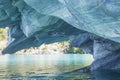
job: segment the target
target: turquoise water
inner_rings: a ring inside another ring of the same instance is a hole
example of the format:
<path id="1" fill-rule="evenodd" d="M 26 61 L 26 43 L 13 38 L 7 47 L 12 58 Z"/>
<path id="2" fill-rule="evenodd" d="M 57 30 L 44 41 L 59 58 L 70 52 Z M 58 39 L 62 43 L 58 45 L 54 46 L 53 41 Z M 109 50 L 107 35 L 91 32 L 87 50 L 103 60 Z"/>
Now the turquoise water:
<path id="1" fill-rule="evenodd" d="M 62 55 L 10 55 L 0 56 L 0 80 L 91 80 L 91 76 L 89 74 L 85 73 L 81 73 L 80 74 L 79 69 L 89 65 L 92 63 L 93 59 L 91 55 L 72 54 L 71 54 L 66 54 Z"/>

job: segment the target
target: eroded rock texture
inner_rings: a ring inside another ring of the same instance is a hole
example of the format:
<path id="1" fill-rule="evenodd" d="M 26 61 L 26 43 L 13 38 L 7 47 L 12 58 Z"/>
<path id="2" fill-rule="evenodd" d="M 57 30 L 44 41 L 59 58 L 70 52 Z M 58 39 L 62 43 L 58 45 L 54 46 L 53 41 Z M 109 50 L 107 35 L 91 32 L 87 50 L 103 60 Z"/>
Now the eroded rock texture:
<path id="1" fill-rule="evenodd" d="M 106 39 L 99 37 L 93 34 L 87 33 L 83 33 L 77 36 L 73 36 L 71 39 L 72 45 L 78 47 L 82 48 L 84 50 L 88 53 L 92 54 L 94 58 L 94 61 L 92 65 L 91 66 L 91 70 L 97 70 L 97 69 L 101 70 L 105 69 L 106 70 L 118 70 L 120 69 L 120 65 L 119 62 L 120 64 L 119 58 L 120 60 L 120 53 L 119 55 L 120 51 L 120 44 Z"/>
<path id="2" fill-rule="evenodd" d="M 89 53 L 93 54 L 94 58 L 95 58 L 95 62 L 93 65 L 95 69 L 99 68 L 103 68 L 104 70 L 104 66 L 108 66 L 105 68 L 109 68 L 111 69 L 115 68 L 119 69 L 119 61 L 118 59 L 120 55 L 119 56 L 119 51 L 120 45 L 119 47 L 120 39 L 120 13 L 120 1 L 118 0 L 0 0 L 0 27 L 2 28 L 7 26 L 9 27 L 9 31 L 8 32 L 9 38 L 7 47 L 3 50 L 3 54 L 8 53 L 13 53 L 24 48 L 28 48 L 32 46 L 39 46 L 43 43 L 50 43 L 69 39 L 68 37 L 72 35 L 72 40 L 73 45 L 80 47 L 85 50 Z M 116 62 L 114 61 L 118 60 L 116 64 L 114 65 L 110 62 Z M 75 36 L 75 35 L 80 35 L 76 37 Z M 111 66 L 106 65 L 108 64 L 111 65 Z M 98 65 L 94 66 L 96 64 Z"/>

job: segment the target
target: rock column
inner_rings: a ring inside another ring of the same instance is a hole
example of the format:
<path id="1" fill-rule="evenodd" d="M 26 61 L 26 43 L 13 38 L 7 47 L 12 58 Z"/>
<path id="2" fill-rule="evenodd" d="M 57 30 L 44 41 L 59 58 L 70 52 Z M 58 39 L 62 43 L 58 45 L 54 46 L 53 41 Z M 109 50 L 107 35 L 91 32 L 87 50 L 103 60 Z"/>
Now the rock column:
<path id="1" fill-rule="evenodd" d="M 111 70 L 116 70 L 120 68 L 120 63 L 119 65 L 120 61 L 120 53 L 119 55 L 120 51 L 120 44 L 110 41 L 106 40 L 104 41 L 100 40 L 102 41 L 94 40 L 93 51 L 94 61 L 91 67 L 92 70 L 99 70 L 103 69 L 101 70 L 105 69 L 106 71 L 106 69 Z"/>

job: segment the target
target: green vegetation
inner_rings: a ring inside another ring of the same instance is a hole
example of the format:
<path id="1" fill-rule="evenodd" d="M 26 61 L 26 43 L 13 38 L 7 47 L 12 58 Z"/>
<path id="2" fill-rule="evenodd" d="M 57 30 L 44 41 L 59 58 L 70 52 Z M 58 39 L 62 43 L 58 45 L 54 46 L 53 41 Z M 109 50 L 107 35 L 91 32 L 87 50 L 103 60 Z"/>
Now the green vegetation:
<path id="1" fill-rule="evenodd" d="M 56 42 L 57 43 L 48 44 L 44 44 L 39 47 L 32 47 L 28 49 L 26 49 L 16 52 L 16 54 L 85 54 L 87 53 L 83 50 L 79 48 L 75 47 L 72 46 L 69 40 L 68 41 Z"/>
<path id="2" fill-rule="evenodd" d="M 77 53 L 81 54 L 85 54 L 87 53 L 83 50 L 79 48 L 75 47 L 71 47 L 68 49 L 68 53 L 72 53 L 77 54 Z"/>
<path id="3" fill-rule="evenodd" d="M 8 28 L 0 28 L 0 41 L 6 40 L 7 38 L 7 32 Z"/>
<path id="4" fill-rule="evenodd" d="M 8 28 L 0 28 L 0 50 L 1 50 L 6 46 L 7 40 L 7 32 Z"/>
<path id="5" fill-rule="evenodd" d="M 67 41 L 69 44 L 69 46 L 67 50 L 65 51 L 68 53 L 70 53 L 79 54 L 77 53 L 81 54 L 85 54 L 87 53 L 83 50 L 77 47 L 72 46 L 70 42 L 71 41 Z"/>

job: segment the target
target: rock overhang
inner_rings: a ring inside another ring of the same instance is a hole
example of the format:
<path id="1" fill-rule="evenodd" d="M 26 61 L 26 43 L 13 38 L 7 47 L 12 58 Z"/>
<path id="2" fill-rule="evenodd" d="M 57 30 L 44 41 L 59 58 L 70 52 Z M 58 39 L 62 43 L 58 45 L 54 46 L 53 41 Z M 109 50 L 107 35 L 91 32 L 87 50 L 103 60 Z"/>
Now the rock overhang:
<path id="1" fill-rule="evenodd" d="M 2 17 L 5 17 L 7 18 L 5 19 L 0 21 L 1 22 L 1 26 L 0 27 L 9 26 L 10 30 L 10 38 L 11 41 L 11 38 L 16 38 L 15 43 L 18 39 L 18 43 L 20 38 L 21 37 L 24 36 L 25 40 L 29 41 L 29 39 L 34 38 L 35 40 L 39 40 L 40 39 L 35 37 L 38 36 L 49 36 L 49 35 L 53 36 L 53 34 L 56 35 L 56 34 L 63 35 L 64 32 L 70 31 L 74 32 L 71 27 L 74 27 L 78 29 L 77 31 L 79 32 L 78 30 L 86 31 L 94 34 L 106 39 L 108 39 L 119 43 L 120 41 L 120 30 L 119 23 L 120 25 L 119 18 L 119 14 L 118 14 L 120 9 L 119 8 L 119 0 L 114 1 L 112 0 L 89 0 L 91 1 L 85 0 L 74 0 L 76 1 L 68 0 L 51 0 L 53 1 L 47 0 L 42 0 L 44 1 L 36 0 L 24 0 L 14 1 L 8 0 L 9 7 L 5 5 L 3 0 L 1 0 L 1 4 L 5 7 L 4 8 L 0 8 L 1 9 L 6 12 L 5 13 L 4 16 L 1 13 Z M 17 35 L 14 37 L 11 34 L 11 32 L 15 32 L 16 31 L 20 31 L 20 33 Z M 64 29 L 63 32 L 59 32 L 60 27 Z M 15 29 L 15 26 L 19 26 L 19 30 Z M 19 34 L 22 35 L 18 38 L 17 36 L 19 35 Z M 45 38 L 46 39 L 45 37 L 42 37 L 40 40 Z M 41 35 L 39 35 L 35 33 L 43 34 Z M 48 35 L 44 34 L 46 33 L 50 34 Z M 55 37 L 54 35 L 55 38 L 53 39 L 55 39 L 59 36 Z M 70 27 L 69 29 L 68 27 L 69 25 Z M 55 26 L 54 28 L 52 27 Z M 14 25 L 14 29 L 13 27 Z"/>

